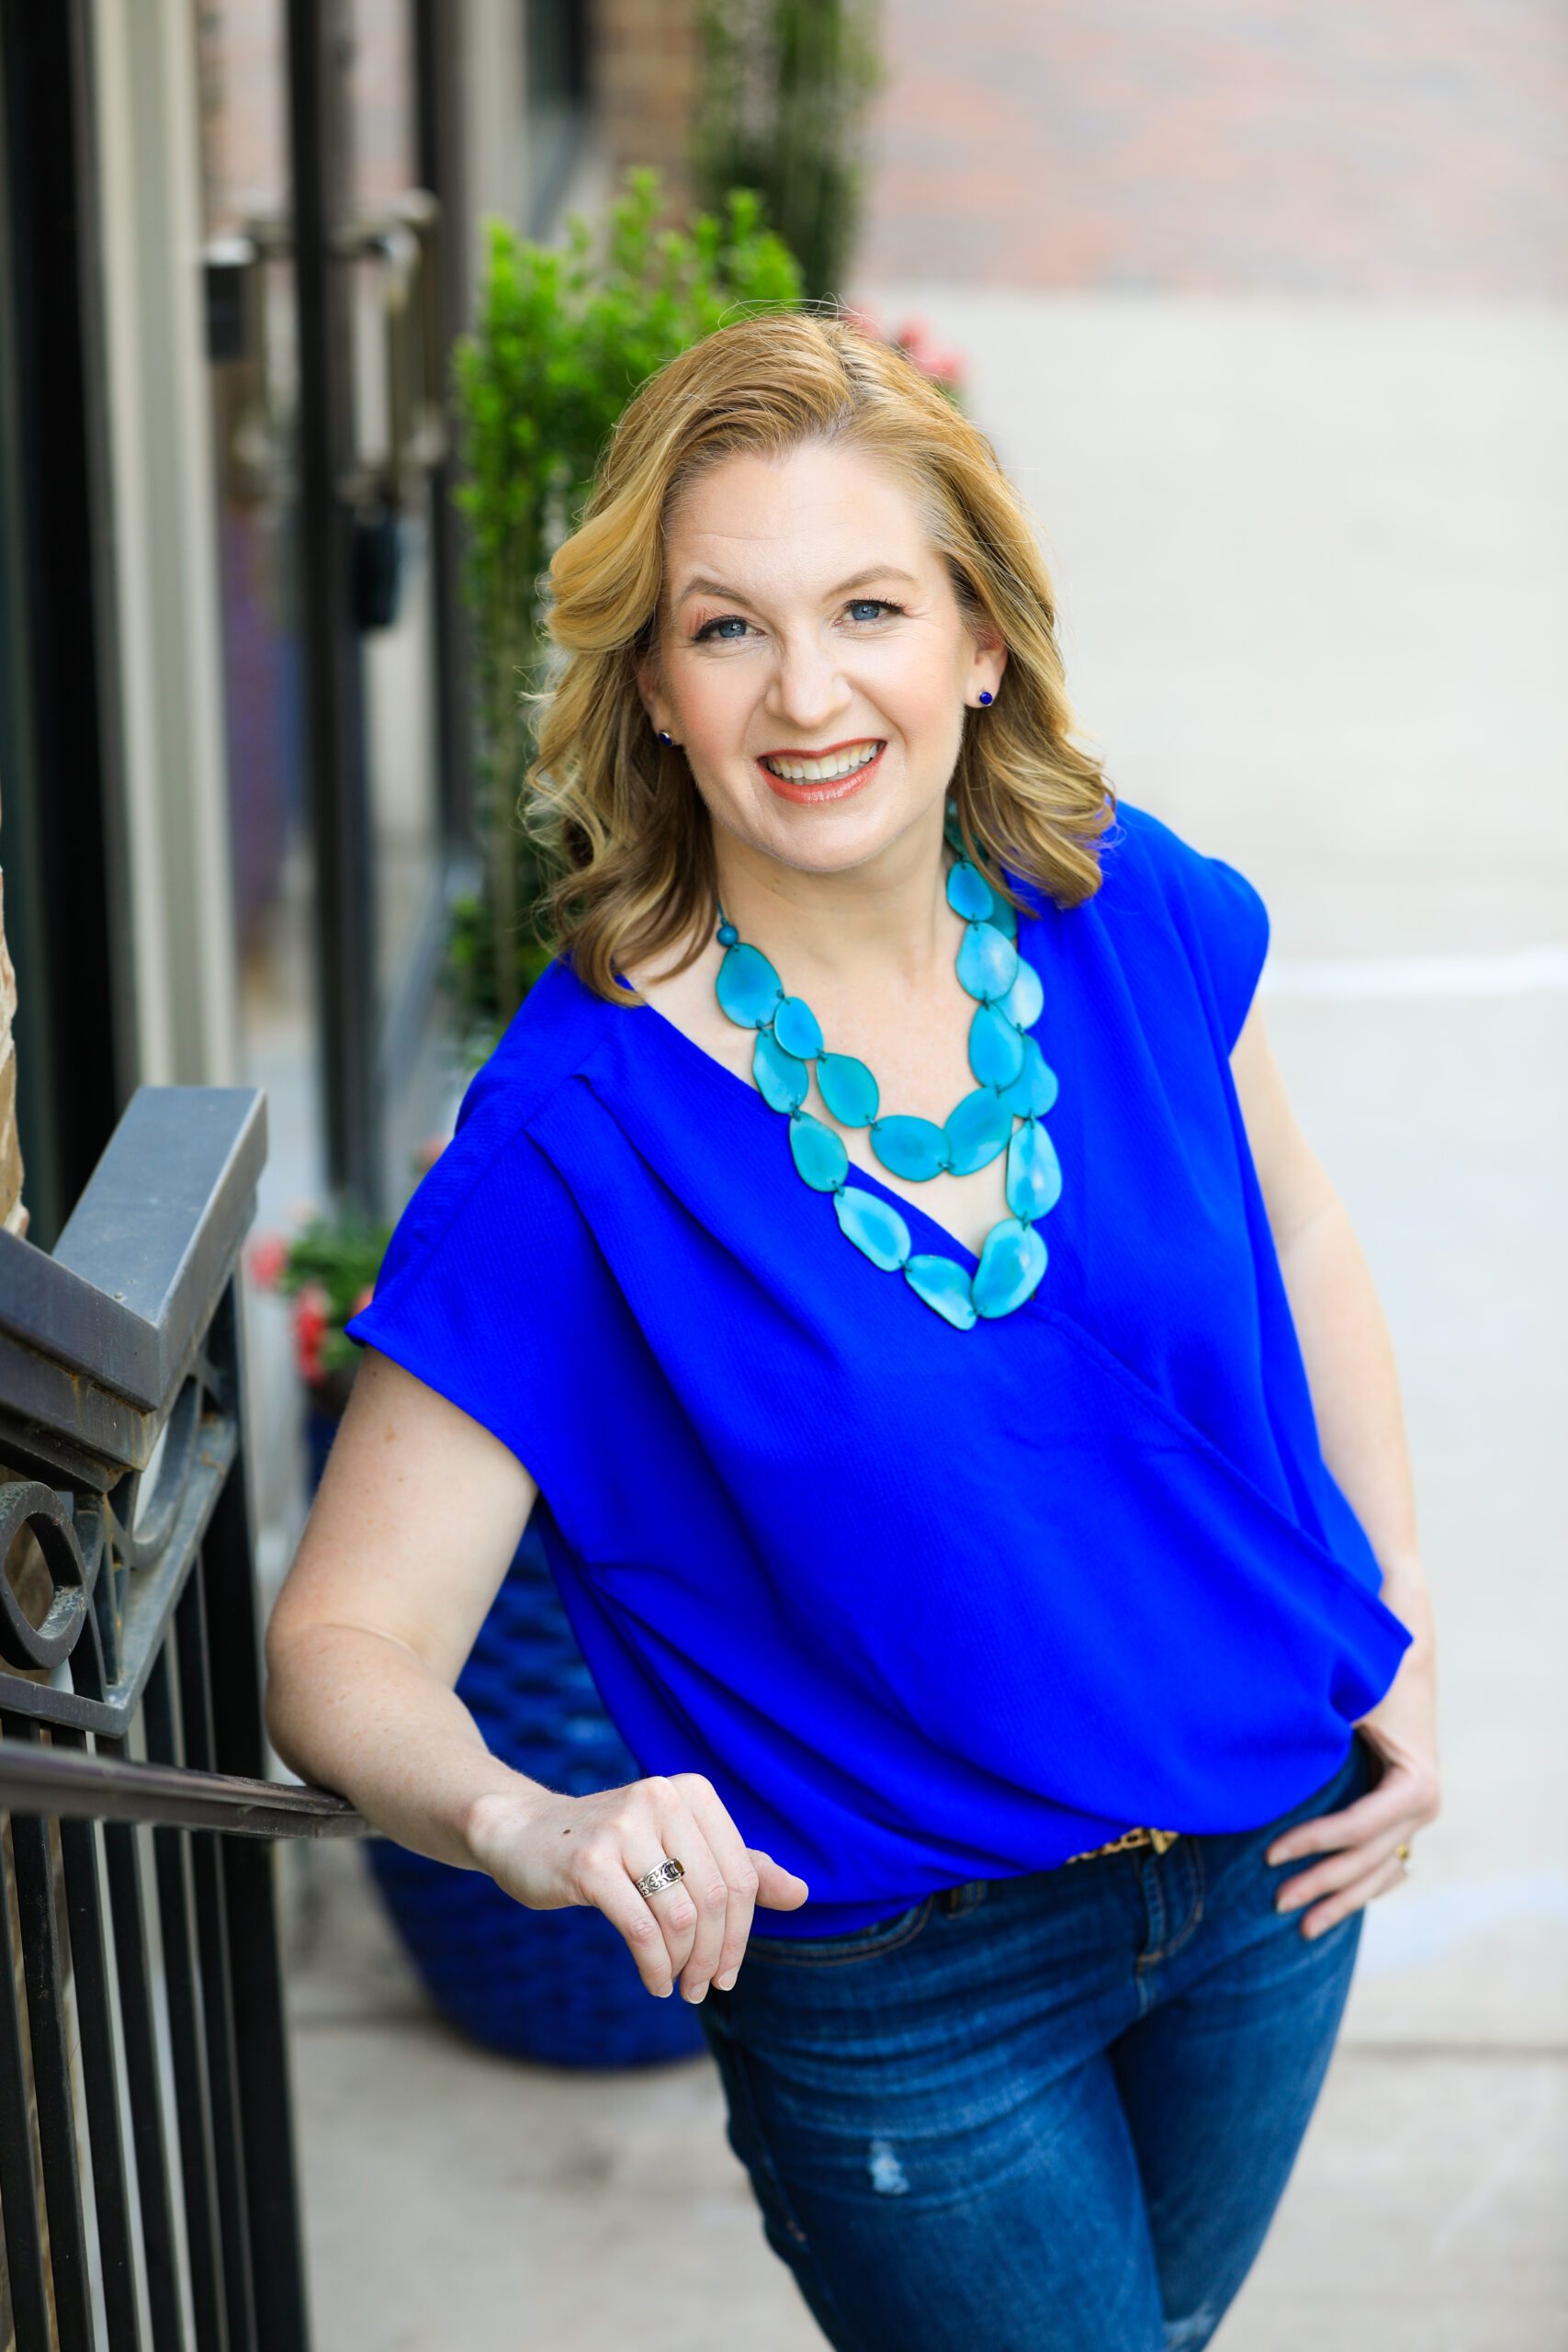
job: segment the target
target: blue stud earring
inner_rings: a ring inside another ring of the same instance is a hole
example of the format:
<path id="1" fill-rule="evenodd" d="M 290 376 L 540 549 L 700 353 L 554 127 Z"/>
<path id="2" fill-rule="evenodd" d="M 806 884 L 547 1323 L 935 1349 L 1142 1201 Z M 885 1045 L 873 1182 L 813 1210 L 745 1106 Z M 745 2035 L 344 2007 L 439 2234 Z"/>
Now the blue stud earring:
<path id="1" fill-rule="evenodd" d="M 668 748 L 673 748 L 673 738 L 670 733 L 664 730 L 658 730 L 658 740 L 660 744 Z"/>
<path id="2" fill-rule="evenodd" d="M 994 697 L 990 691 L 981 690 L 978 698 L 981 707 L 988 707 L 993 703 Z"/>

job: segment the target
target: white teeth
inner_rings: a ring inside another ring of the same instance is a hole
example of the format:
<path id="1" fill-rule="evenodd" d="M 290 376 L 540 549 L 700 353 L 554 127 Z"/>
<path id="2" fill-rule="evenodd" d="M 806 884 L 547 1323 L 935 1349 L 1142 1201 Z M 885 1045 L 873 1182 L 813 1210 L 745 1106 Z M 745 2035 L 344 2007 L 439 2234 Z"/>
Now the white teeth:
<path id="1" fill-rule="evenodd" d="M 852 745 L 831 754 L 818 758 L 791 759 L 776 756 L 765 756 L 761 763 L 783 780 L 799 783 L 838 780 L 852 775 L 867 764 L 876 754 L 880 745 L 875 741 Z"/>

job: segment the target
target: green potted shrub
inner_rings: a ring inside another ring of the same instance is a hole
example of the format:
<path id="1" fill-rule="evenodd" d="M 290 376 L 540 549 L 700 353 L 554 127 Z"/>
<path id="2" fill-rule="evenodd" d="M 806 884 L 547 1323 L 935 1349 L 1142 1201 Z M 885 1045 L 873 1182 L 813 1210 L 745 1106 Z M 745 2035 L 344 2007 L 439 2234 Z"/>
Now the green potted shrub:
<path id="1" fill-rule="evenodd" d="M 853 254 L 863 191 L 863 130 L 866 107 L 882 76 L 876 38 L 876 0 L 704 0 L 699 21 L 701 75 L 693 160 L 698 190 L 706 199 L 735 185 L 757 190 L 769 218 L 799 262 L 805 295 L 814 302 L 838 299 Z"/>
<path id="2" fill-rule="evenodd" d="M 484 854 L 482 888 L 456 908 L 451 948 L 455 991 L 472 1060 L 482 1059 L 547 956 L 530 920 L 543 878 L 536 848 L 518 813 L 535 744 L 529 697 L 547 684 L 548 656 L 543 633 L 545 576 L 553 552 L 579 517 L 602 449 L 632 393 L 660 366 L 725 321 L 760 308 L 794 308 L 800 299 L 800 274 L 784 244 L 763 226 L 758 198 L 739 190 L 681 232 L 659 231 L 660 183 L 652 171 L 633 172 L 601 235 L 574 220 L 563 247 L 541 246 L 492 221 L 475 328 L 457 352 L 457 388 L 465 473 L 457 496 L 469 531 L 468 600 L 473 625 L 478 764 Z"/>

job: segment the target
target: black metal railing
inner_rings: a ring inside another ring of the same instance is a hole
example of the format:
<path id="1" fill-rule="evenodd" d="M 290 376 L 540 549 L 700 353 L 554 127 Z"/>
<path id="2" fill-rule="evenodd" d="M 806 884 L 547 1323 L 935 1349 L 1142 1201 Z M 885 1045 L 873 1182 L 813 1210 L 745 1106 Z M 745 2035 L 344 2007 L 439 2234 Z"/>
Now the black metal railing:
<path id="1" fill-rule="evenodd" d="M 249 1089 L 143 1089 L 132 1102 L 51 1257 L 0 1230 L 0 1810 L 9 1816 L 0 1863 L 8 1958 L 0 1968 L 0 2346 L 35 2352 L 304 2352 L 310 2336 L 297 2198 L 271 1838 L 359 1834 L 364 1824 L 336 1797 L 265 1781 L 238 1261 L 265 1149 L 264 1098 Z"/>

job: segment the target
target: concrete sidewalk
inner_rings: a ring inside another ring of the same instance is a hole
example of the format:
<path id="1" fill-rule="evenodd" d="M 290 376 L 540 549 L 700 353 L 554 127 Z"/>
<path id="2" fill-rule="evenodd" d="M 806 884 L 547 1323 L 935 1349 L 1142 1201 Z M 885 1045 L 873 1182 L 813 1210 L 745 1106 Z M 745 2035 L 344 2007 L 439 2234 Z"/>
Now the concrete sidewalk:
<path id="1" fill-rule="evenodd" d="M 1449 1810 L 1420 1845 L 1414 1881 L 1372 1914 L 1346 2040 L 1277 2230 L 1219 2343 L 1238 2352 L 1552 2352 L 1568 2343 L 1568 1750 L 1560 1733 L 1568 1622 L 1561 1476 L 1568 1287 L 1561 1172 L 1568 1161 L 1564 962 L 1525 953 L 1568 943 L 1568 324 L 1551 311 L 960 293 L 887 288 L 889 315 L 919 311 L 971 360 L 970 401 L 1041 514 L 1063 594 L 1074 693 L 1122 790 L 1258 880 L 1276 918 L 1269 1018 L 1303 1120 L 1353 1208 L 1388 1306 L 1404 1371 L 1443 1649 Z M 296 2063 L 319 2340 L 326 2352 L 804 2352 L 819 2339 L 761 2240 L 704 2063 L 647 2077 L 577 2079 L 481 2059 L 430 2019 L 364 1896 L 354 1855 L 321 1851 L 299 1923 Z"/>

